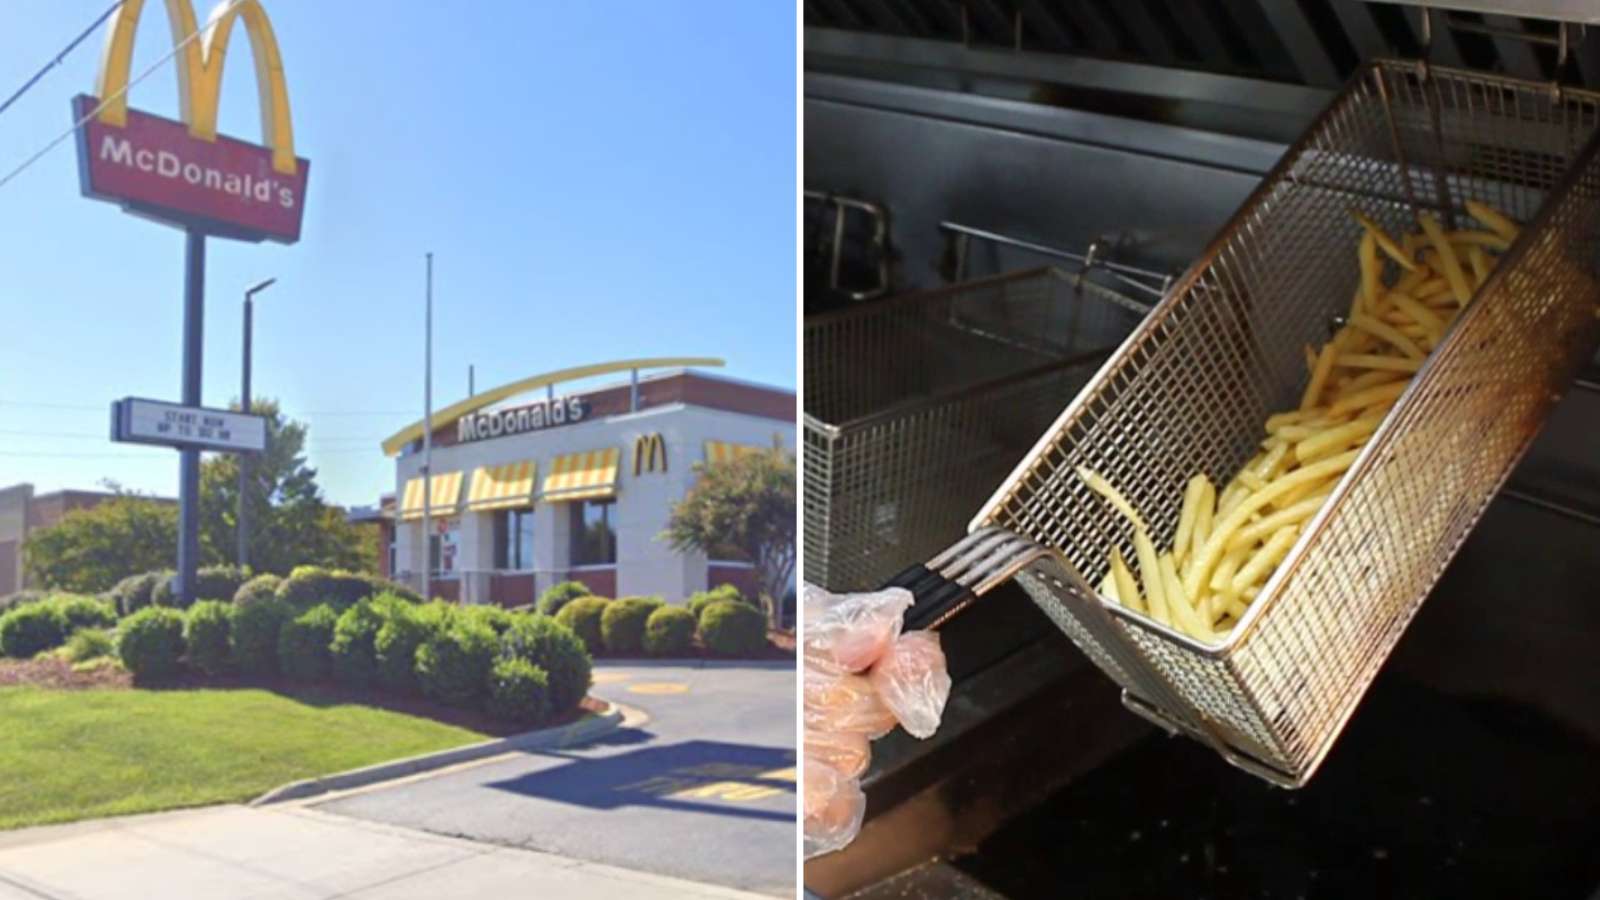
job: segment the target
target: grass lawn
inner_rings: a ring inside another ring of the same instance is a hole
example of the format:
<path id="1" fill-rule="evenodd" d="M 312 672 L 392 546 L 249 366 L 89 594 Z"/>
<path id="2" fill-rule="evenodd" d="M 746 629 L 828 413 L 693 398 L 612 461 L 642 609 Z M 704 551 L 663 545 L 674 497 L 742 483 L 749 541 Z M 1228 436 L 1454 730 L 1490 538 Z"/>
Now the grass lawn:
<path id="1" fill-rule="evenodd" d="M 0 829 L 244 800 L 287 782 L 483 740 L 486 735 L 427 719 L 361 705 L 320 700 L 317 696 L 290 697 L 258 689 L 120 690 L 63 691 L 30 687 L 0 687 Z"/>

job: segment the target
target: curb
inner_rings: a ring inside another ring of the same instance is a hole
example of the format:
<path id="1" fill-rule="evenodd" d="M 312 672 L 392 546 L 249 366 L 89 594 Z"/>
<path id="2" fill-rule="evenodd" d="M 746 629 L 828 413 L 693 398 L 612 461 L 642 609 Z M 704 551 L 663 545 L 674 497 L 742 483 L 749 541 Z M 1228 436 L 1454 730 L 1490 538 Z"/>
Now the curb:
<path id="1" fill-rule="evenodd" d="M 533 731 L 456 748 L 289 783 L 270 790 L 245 804 L 254 807 L 305 799 L 329 793 L 354 789 L 407 776 L 462 764 L 510 752 L 568 748 L 593 741 L 614 731 L 624 722 L 624 708 L 614 702 L 606 701 L 606 712 L 591 715 L 564 726 Z"/>
<path id="2" fill-rule="evenodd" d="M 593 660 L 595 671 L 608 667 L 642 669 L 665 668 L 715 669 L 744 668 L 798 670 L 798 658 L 782 659 L 711 659 L 701 658 L 678 660 L 655 658 L 604 657 Z"/>

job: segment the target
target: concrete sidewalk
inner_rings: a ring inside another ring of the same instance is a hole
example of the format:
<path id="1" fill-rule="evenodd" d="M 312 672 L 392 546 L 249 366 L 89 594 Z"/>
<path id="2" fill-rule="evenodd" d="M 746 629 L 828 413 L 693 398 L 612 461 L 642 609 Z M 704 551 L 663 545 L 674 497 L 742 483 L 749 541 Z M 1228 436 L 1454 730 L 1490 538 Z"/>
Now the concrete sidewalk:
<path id="1" fill-rule="evenodd" d="M 359 898 L 363 900 L 443 900 L 495 896 L 539 896 L 595 900 L 748 898 L 760 895 L 537 852 L 489 845 L 325 813 L 294 805 L 256 808 L 225 806 L 0 833 L 0 898 L 7 900 L 139 900 L 297 898 Z"/>

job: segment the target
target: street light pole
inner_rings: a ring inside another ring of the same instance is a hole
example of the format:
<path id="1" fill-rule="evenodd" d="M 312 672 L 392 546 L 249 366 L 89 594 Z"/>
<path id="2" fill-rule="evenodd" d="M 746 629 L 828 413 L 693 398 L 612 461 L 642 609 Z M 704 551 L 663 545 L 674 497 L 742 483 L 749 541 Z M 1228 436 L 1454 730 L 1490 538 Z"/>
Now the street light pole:
<path id="1" fill-rule="evenodd" d="M 251 383 L 253 315 L 253 296 L 274 284 L 276 279 L 269 278 L 247 289 L 244 296 L 243 313 L 243 329 L 241 411 L 248 415 L 251 411 Z M 238 461 L 237 556 L 237 564 L 242 570 L 249 565 L 249 531 L 247 494 L 250 475 L 251 454 L 242 453 L 238 455 Z"/>
<path id="2" fill-rule="evenodd" d="M 426 255 L 424 425 L 423 496 L 423 569 L 422 596 L 425 601 L 431 598 L 431 585 L 433 573 L 432 548 L 432 491 L 431 468 L 432 434 L 431 383 L 432 361 L 433 254 L 429 251 Z"/>

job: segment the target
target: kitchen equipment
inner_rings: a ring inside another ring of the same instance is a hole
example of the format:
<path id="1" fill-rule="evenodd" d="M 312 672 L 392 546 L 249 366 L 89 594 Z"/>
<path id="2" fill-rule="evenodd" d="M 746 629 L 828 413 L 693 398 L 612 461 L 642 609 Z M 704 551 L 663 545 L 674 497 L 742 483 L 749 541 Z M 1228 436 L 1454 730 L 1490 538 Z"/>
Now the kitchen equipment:
<path id="1" fill-rule="evenodd" d="M 1600 300 L 1600 170 L 1595 137 L 1600 95 L 1546 83 L 1382 59 L 1364 66 L 1271 172 L 1177 285 L 1062 414 L 974 519 L 967 539 L 892 580 L 920 597 L 907 622 L 935 627 L 977 596 L 1012 578 L 1123 691 L 1124 704 L 1157 724 L 1201 740 L 1244 770 L 1288 788 L 1310 780 L 1408 622 L 1593 348 Z M 1360 228 L 1347 211 L 1358 207 L 1392 231 L 1408 231 L 1417 212 L 1431 212 L 1453 227 L 1467 198 L 1488 202 L 1524 223 L 1521 235 L 1434 352 L 1233 632 L 1219 645 L 1205 645 L 1097 595 L 1111 546 L 1132 555 L 1121 519 L 1074 475 L 1086 465 L 1119 486 L 1158 534 L 1171 534 L 1187 478 L 1198 470 L 1225 481 L 1254 450 L 1267 414 L 1292 407 L 1305 381 L 1302 346 L 1324 340 L 1356 288 L 1353 248 Z"/>
<path id="2" fill-rule="evenodd" d="M 903 567 L 905 560 L 928 556 L 960 534 L 964 520 L 1137 323 L 1149 307 L 1080 276 L 1045 268 L 892 298 L 806 319 L 804 347 L 806 382 L 803 428 L 805 479 L 804 549 L 807 579 L 835 590 L 871 589 Z"/>

